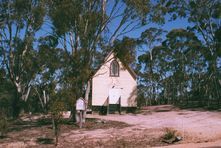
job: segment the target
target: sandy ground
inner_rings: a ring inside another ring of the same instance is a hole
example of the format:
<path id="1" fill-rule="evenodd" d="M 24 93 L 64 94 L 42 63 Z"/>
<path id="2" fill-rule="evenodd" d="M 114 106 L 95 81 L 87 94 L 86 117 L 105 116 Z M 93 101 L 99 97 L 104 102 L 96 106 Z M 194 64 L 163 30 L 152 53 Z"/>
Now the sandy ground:
<path id="1" fill-rule="evenodd" d="M 221 112 L 215 112 L 199 110 L 180 110 L 171 106 L 155 106 L 147 108 L 139 114 L 124 114 L 122 115 L 114 114 L 106 116 L 92 115 L 88 117 L 90 117 L 103 119 L 108 120 L 124 122 L 134 126 L 131 128 L 135 127 L 139 129 L 157 129 L 172 128 L 178 131 L 179 135 L 183 137 L 183 142 L 181 142 L 181 145 L 167 146 L 170 147 L 199 147 L 210 146 L 221 147 Z"/>
<path id="2" fill-rule="evenodd" d="M 181 110 L 172 106 L 165 105 L 163 106 L 158 106 L 148 107 L 136 114 L 112 114 L 105 116 L 101 116 L 97 114 L 87 115 L 87 121 L 83 128 L 80 129 L 72 123 L 64 124 L 62 125 L 59 138 L 59 142 L 57 147 L 61 148 L 65 147 L 81 148 L 83 147 L 88 148 L 92 148 L 96 147 L 100 148 L 123 148 L 127 147 L 131 148 L 135 147 L 137 148 L 150 147 L 183 148 L 206 148 L 211 147 L 216 148 L 221 147 L 221 113 L 201 110 Z M 0 147 L 4 148 L 7 147 L 11 148 L 36 147 L 44 147 L 48 148 L 55 147 L 53 143 L 43 144 L 37 142 L 37 138 L 48 138 L 53 140 L 53 132 L 51 126 L 50 121 L 44 121 L 44 124 L 40 125 L 32 122 L 23 123 L 20 125 L 15 125 L 8 134 L 8 137 L 4 139 L 0 139 Z M 165 133 L 165 128 L 168 128 L 176 130 L 178 135 L 182 137 L 182 140 L 171 145 L 162 142 L 162 137 Z"/>

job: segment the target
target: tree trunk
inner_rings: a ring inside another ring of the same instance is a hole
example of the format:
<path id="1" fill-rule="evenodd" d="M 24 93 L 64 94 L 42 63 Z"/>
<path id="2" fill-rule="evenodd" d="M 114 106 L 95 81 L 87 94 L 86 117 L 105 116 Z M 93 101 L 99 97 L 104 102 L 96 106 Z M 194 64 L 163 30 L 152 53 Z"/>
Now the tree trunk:
<path id="1" fill-rule="evenodd" d="M 82 122 L 85 123 L 86 115 L 87 110 L 88 106 L 89 97 L 91 85 L 91 80 L 89 79 L 87 83 L 87 86 L 85 94 L 85 104 L 86 102 L 85 108 L 85 112 L 84 110 L 83 115 Z"/>
<path id="2" fill-rule="evenodd" d="M 57 146 L 58 142 L 58 136 L 59 128 L 58 125 L 59 127 L 57 119 L 54 118 L 54 116 L 52 116 L 52 124 L 55 137 L 55 146 Z"/>
<path id="3" fill-rule="evenodd" d="M 86 105 L 87 108 L 89 97 L 91 85 L 91 79 L 89 79 L 87 83 L 87 86 L 85 96 L 85 100 L 87 104 Z"/>

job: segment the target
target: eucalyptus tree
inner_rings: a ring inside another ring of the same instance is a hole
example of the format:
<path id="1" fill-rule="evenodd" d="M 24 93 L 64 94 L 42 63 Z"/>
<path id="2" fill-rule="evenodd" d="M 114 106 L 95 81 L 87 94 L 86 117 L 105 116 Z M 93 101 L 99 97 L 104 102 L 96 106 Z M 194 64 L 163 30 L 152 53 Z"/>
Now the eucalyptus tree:
<path id="1" fill-rule="evenodd" d="M 112 49 L 118 58 L 125 64 L 130 66 L 130 67 L 135 69 L 136 59 L 136 47 L 138 46 L 137 39 L 133 38 L 125 37 L 121 40 L 115 40 L 115 43 L 114 41 Z"/>
<path id="2" fill-rule="evenodd" d="M 141 69 L 139 73 L 139 79 L 140 83 L 142 86 L 140 89 L 140 91 L 144 93 L 145 98 L 147 98 L 146 103 L 146 105 L 152 105 L 154 100 L 155 102 L 156 103 L 159 98 L 159 90 L 162 90 L 162 79 L 163 81 L 166 77 L 166 73 L 169 71 L 166 59 L 167 52 L 166 48 L 160 45 L 161 46 L 157 46 L 152 49 L 151 50 L 152 53 L 149 52 L 151 51 L 148 51 L 144 54 L 140 55 L 138 58 L 139 64 Z M 151 54 L 152 56 L 152 57 L 150 56 Z"/>
<path id="3" fill-rule="evenodd" d="M 159 95 L 163 96 L 170 103 L 176 103 L 176 101 L 182 101 L 186 97 L 188 97 L 189 90 L 196 90 L 193 87 L 196 82 L 192 81 L 194 76 L 201 74 L 205 71 L 205 60 L 203 54 L 202 55 L 201 43 L 195 35 L 194 33 L 183 29 L 174 29 L 167 34 L 165 39 L 160 46 L 155 47 L 145 54 L 139 56 L 139 62 L 144 66 L 143 72 L 141 72 L 141 82 L 147 90 L 149 97 L 155 97 L 153 99 L 159 99 Z M 199 83 L 197 88 L 201 85 Z"/>
<path id="4" fill-rule="evenodd" d="M 163 34 L 167 32 L 163 30 L 164 29 L 150 27 L 152 28 L 150 28 L 146 29 L 141 35 L 139 41 L 138 39 L 138 44 L 142 46 L 142 48 L 145 48 L 141 51 L 144 55 L 144 56 L 142 55 L 139 57 L 140 63 L 142 66 L 145 62 L 146 77 L 143 73 L 142 76 L 142 77 L 147 80 L 143 80 L 148 82 L 147 88 L 149 93 L 150 105 L 151 103 L 151 99 L 156 99 L 156 88 L 158 84 L 156 73 L 154 73 L 154 68 L 156 71 L 156 59 L 157 57 L 160 58 L 159 56 L 163 56 L 160 53 L 159 48 L 156 48 L 154 47 L 162 41 Z M 159 53 L 155 52 L 156 50 L 159 51 Z M 158 66 L 160 66 L 159 64 Z M 157 55 L 158 54 L 160 55 Z"/>
<path id="5" fill-rule="evenodd" d="M 218 0 L 183 0 L 175 1 L 169 0 L 160 1 L 162 2 L 160 7 L 164 8 L 164 12 L 167 13 L 171 14 L 172 18 L 174 20 L 178 18 L 179 17 L 187 18 L 190 23 L 189 28 L 190 29 L 196 32 L 202 42 L 204 46 L 204 51 L 203 52 L 205 57 L 208 64 L 207 71 L 207 76 L 205 77 L 207 88 L 208 95 L 212 98 L 220 98 L 220 93 L 219 89 L 221 86 L 219 83 L 220 77 L 220 45 L 219 34 L 221 27 L 221 2 Z"/>
<path id="6" fill-rule="evenodd" d="M 41 37 L 39 41 L 38 52 L 37 57 L 38 61 L 37 64 L 39 68 L 34 80 L 33 88 L 36 95 L 40 102 L 43 111 L 47 112 L 49 108 L 48 109 L 49 102 L 53 102 L 53 97 L 50 96 L 54 96 L 56 91 L 58 91 L 58 90 L 60 86 L 61 76 L 63 71 L 62 69 L 65 62 L 65 54 L 63 50 L 59 48 L 55 48 L 55 47 L 57 43 L 53 41 L 53 37 L 45 36 L 47 37 Z"/>
<path id="7" fill-rule="evenodd" d="M 28 1 L 24 0 L 0 0 L 0 18 L 1 22 L 0 27 L 0 38 L 1 56 L 8 75 L 16 91 L 17 97 L 14 98 L 13 103 L 14 116 L 17 116 L 19 112 L 19 105 L 18 105 L 20 101 L 27 101 L 29 94 L 30 90 L 31 80 L 34 78 L 36 67 L 35 68 L 36 63 L 35 62 L 36 52 L 34 49 L 35 35 L 37 31 L 41 28 L 45 15 L 45 11 L 44 2 L 40 0 L 32 0 Z"/>
<path id="8" fill-rule="evenodd" d="M 205 60 L 202 54 L 202 49 L 201 43 L 198 39 L 193 32 L 187 31 L 183 29 L 174 29 L 167 34 L 166 39 L 162 44 L 165 48 L 167 48 L 169 54 L 168 55 L 167 59 L 172 73 L 171 77 L 173 80 L 173 87 L 175 87 L 176 91 L 174 95 L 181 100 L 187 97 L 188 91 L 189 91 L 195 88 L 191 88 L 193 82 L 192 82 L 190 78 L 195 74 L 203 73 L 203 69 L 205 68 L 203 64 L 203 60 Z"/>

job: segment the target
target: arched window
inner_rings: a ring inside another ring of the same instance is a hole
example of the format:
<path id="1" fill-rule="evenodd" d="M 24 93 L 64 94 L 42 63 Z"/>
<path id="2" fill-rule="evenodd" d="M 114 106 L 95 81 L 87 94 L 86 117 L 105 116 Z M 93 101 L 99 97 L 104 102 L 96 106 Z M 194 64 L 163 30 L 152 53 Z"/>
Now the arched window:
<path id="1" fill-rule="evenodd" d="M 115 60 L 111 62 L 110 67 L 110 76 L 114 77 L 118 77 L 119 75 L 119 65 L 117 61 Z"/>

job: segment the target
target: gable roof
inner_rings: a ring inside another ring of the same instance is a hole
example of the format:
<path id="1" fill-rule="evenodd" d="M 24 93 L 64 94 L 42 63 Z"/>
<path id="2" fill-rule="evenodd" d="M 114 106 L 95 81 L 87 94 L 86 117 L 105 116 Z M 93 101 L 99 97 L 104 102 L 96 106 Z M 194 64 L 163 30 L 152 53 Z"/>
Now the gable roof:
<path id="1" fill-rule="evenodd" d="M 93 78 L 94 76 L 104 63 L 105 63 L 109 62 L 107 61 L 109 57 L 113 54 L 115 59 L 117 59 L 122 63 L 123 67 L 125 67 L 134 79 L 136 80 L 137 75 L 136 74 L 132 68 L 122 62 L 121 61 L 120 59 L 116 57 L 115 53 L 112 51 L 114 50 L 110 51 L 110 52 L 105 58 L 103 64 L 101 64 L 92 76 Z"/>

